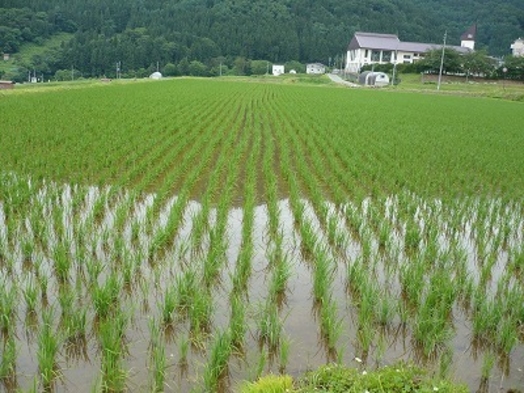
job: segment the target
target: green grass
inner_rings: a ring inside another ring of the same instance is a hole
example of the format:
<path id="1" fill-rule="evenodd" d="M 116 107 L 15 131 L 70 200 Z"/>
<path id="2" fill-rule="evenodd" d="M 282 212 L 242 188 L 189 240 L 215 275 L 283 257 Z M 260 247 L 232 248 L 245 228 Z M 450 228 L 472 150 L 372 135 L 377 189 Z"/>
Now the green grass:
<path id="1" fill-rule="evenodd" d="M 462 393 L 470 392 L 466 386 L 454 383 L 444 379 L 437 379 L 427 375 L 422 369 L 410 365 L 398 364 L 368 372 L 336 365 L 327 365 L 306 374 L 298 380 L 298 387 L 293 391 L 304 393 L 314 392 L 345 393 L 370 392 L 384 393 L 419 392 Z"/>
<path id="2" fill-rule="evenodd" d="M 389 88 L 390 90 L 414 92 L 437 93 L 447 95 L 473 96 L 480 97 L 499 98 L 517 101 L 524 101 L 524 83 L 511 81 L 497 80 L 487 80 L 478 79 L 466 81 L 466 77 L 443 77 L 439 91 L 437 91 L 437 83 L 435 75 L 429 76 L 417 74 L 400 74 L 401 82 L 399 85 Z"/>
<path id="3" fill-rule="evenodd" d="M 467 387 L 445 379 L 440 379 L 429 376 L 421 369 L 411 365 L 397 364 L 368 372 L 346 367 L 334 365 L 326 365 L 293 379 L 288 375 L 267 375 L 254 382 L 246 382 L 240 385 L 239 393 L 305 393 L 314 392 L 337 393 L 355 393 L 365 392 L 388 393 L 425 392 L 464 393 L 469 392 Z"/>

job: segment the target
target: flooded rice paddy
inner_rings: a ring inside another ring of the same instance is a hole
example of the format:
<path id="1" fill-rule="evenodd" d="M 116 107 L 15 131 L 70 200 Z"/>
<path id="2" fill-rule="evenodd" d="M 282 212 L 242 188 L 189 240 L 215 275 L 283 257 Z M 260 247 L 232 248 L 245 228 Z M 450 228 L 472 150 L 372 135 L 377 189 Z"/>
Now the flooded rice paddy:
<path id="1" fill-rule="evenodd" d="M 2 338 L 0 374 L 5 391 L 36 390 L 87 392 L 93 389 L 143 391 L 234 390 L 237 383 L 269 372 L 296 375 L 327 362 L 340 362 L 367 370 L 402 360 L 411 361 L 470 385 L 471 390 L 485 392 L 524 385 L 523 363 L 524 289 L 524 209 L 519 201 L 470 197 L 446 201 L 422 198 L 411 192 L 338 204 L 291 197 L 251 208 L 211 206 L 176 196 L 160 201 L 155 194 L 137 195 L 120 189 L 77 186 L 47 182 L 35 183 L 14 175 L 3 175 L 0 199 L 0 332 Z"/>

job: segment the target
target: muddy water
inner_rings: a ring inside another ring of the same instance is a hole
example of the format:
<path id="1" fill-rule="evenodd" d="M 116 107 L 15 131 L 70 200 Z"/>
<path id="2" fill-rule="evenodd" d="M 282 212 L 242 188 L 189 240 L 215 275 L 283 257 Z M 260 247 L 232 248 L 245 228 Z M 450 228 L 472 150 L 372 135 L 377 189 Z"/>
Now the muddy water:
<path id="1" fill-rule="evenodd" d="M 473 350 L 471 315 L 456 302 L 452 314 L 453 335 L 429 358 L 424 357 L 412 338 L 413 318 L 403 325 L 396 310 L 387 326 L 375 330 L 369 353 L 364 354 L 358 339 L 359 300 L 348 292 L 348 268 L 369 251 L 367 271 L 380 290 L 387 288 L 382 296 L 391 296 L 396 304 L 400 302 L 401 285 L 398 275 L 401 267 L 412 262 L 412 256 L 404 247 L 407 230 L 406 208 L 398 197 L 392 197 L 379 201 L 367 200 L 358 205 L 335 206 L 326 202 L 326 217 L 322 217 L 310 201 L 303 200 L 304 210 L 299 224 L 288 199 L 278 202 L 278 219 L 283 251 L 291 268 L 284 300 L 279 312 L 282 328 L 282 337 L 290 342 L 289 359 L 283 370 L 293 376 L 333 360 L 320 337 L 320 323 L 313 299 L 315 261 L 304 253 L 300 224 L 313 228 L 317 246 L 326 252 L 332 266 L 333 276 L 328 292 L 337 306 L 337 317 L 341 327 L 337 345 L 336 359 L 366 370 L 401 360 L 413 361 L 436 371 L 444 367 L 452 378 L 465 383 L 475 392 L 480 386 L 487 391 L 524 386 L 524 347 L 520 342 L 513 347 L 506 362 L 500 361 L 494 365 L 487 383 L 482 386 L 481 371 L 486 349 Z M 139 198 L 124 194 L 112 195 L 108 189 L 79 189 L 68 186 L 48 185 L 37 191 L 33 202 L 15 218 L 7 215 L 6 202 L 0 201 L 0 247 L 6 257 L 1 263 L 3 282 L 20 287 L 16 327 L 17 349 L 16 373 L 18 386 L 28 390 L 38 379 L 38 326 L 32 334 L 25 320 L 26 307 L 22 295 L 29 276 L 36 280 L 37 272 L 49 277 L 48 303 L 54 307 L 57 318 L 54 330 L 60 333 L 59 318 L 61 310 L 51 251 L 59 243 L 65 240 L 76 263 L 88 263 L 78 256 L 89 254 L 106 266 L 98 278 L 101 283 L 106 279 L 120 251 L 116 246 L 120 240 L 127 256 L 136 261 L 135 274 L 138 278 L 128 293 L 121 292 L 121 306 L 131 316 L 124 335 L 128 354 L 122 359 L 129 391 L 148 391 L 151 385 L 150 334 L 148 324 L 151 317 L 158 319 L 166 290 L 175 284 L 177 275 L 190 269 L 200 272 L 211 245 L 209 232 L 217 225 L 217 210 L 212 208 L 207 219 L 207 226 L 197 250 L 191 247 L 194 219 L 203 207 L 193 200 L 185 205 L 176 233 L 163 254 L 152 262 L 146 258 L 155 234 L 166 229 L 168 218 L 179 200 L 175 197 L 162 204 L 156 215 L 149 216 L 155 203 L 154 194 Z M 453 206 L 445 210 L 439 201 L 424 201 L 410 194 L 406 197 L 415 213 L 411 216 L 421 234 L 430 226 L 437 228 L 436 236 L 419 242 L 418 251 L 423 252 L 430 242 L 436 243 L 440 258 L 457 247 L 465 256 L 466 266 L 474 286 L 480 281 L 481 246 L 495 257 L 486 291 L 492 298 L 506 272 L 510 253 L 524 242 L 524 218 L 519 208 L 501 207 L 502 201 L 464 201 L 455 211 Z M 233 289 L 232 278 L 241 252 L 244 211 L 234 207 L 227 214 L 224 262 L 220 266 L 219 280 L 213 285 L 211 328 L 202 348 L 189 348 L 187 366 L 181 367 L 180 348 L 182 342 L 189 339 L 191 327 L 188 321 L 181 318 L 174 324 L 173 334 L 165 339 L 166 391 L 185 391 L 201 386 L 214 334 L 227 328 L 231 311 L 230 296 Z M 275 240 L 269 229 L 268 206 L 262 205 L 254 209 L 253 250 L 251 272 L 245 297 L 247 330 L 243 354 L 232 354 L 229 363 L 227 389 L 234 389 L 239 380 L 254 378 L 262 354 L 267 349 L 260 347 L 258 326 L 263 306 L 269 297 L 269 286 L 273 270 L 269 251 L 275 248 Z M 77 303 L 88 309 L 88 335 L 83 355 L 71 358 L 63 342 L 56 360 L 61 376 L 56 385 L 56 391 L 88 392 L 102 382 L 100 347 L 94 327 L 94 313 L 86 283 L 76 268 L 70 270 L 71 288 L 78 291 Z M 387 245 L 384 250 L 379 247 L 377 223 L 385 221 L 391 224 Z M 278 353 L 267 359 L 262 372 L 279 372 L 281 365 Z M 33 242 L 32 267 L 24 268 L 24 242 Z M 119 208 L 126 209 L 124 225 L 118 227 L 116 213 Z M 505 229 L 507 233 L 503 246 L 492 240 Z M 101 217 L 94 221 L 90 218 L 98 203 L 102 208 Z M 37 233 L 35 220 L 43 220 L 46 230 Z M 489 214 L 479 219 L 476 212 L 486 205 Z M 43 305 L 36 310 L 40 327 Z M 453 224 L 453 216 L 462 215 L 459 225 Z M 451 360 L 448 364 L 442 355 L 451 352 Z M 351 221 L 352 215 L 359 218 L 360 226 Z M 79 205 L 71 203 L 76 198 L 83 202 Z M 362 364 L 355 361 L 356 356 L 365 360 Z M 80 232 L 84 236 L 82 244 L 78 239 Z M 330 220 L 335 224 L 328 230 Z M 41 261 L 38 268 L 33 261 Z"/>

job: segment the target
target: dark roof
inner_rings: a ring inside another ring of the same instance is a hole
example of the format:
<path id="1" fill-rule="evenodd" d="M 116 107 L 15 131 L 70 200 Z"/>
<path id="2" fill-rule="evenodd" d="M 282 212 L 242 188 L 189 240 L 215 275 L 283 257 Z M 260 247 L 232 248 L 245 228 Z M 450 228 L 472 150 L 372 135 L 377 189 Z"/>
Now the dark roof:
<path id="1" fill-rule="evenodd" d="M 349 45 L 349 50 L 361 48 L 372 49 L 383 49 L 388 50 L 395 49 L 400 42 L 399 38 L 396 35 L 388 34 L 368 33 L 362 32 L 356 32 L 352 40 Z"/>
<path id="2" fill-rule="evenodd" d="M 468 28 L 461 36 L 461 40 L 467 40 L 474 41 L 476 37 L 477 31 L 477 26 L 478 25 L 474 24 Z"/>
<path id="3" fill-rule="evenodd" d="M 395 50 L 418 53 L 424 53 L 430 50 L 439 49 L 443 48 L 441 44 L 422 43 L 410 42 L 402 42 L 396 35 L 390 34 L 367 33 L 363 32 L 356 32 L 349 45 L 348 50 L 352 50 L 361 48 L 375 50 L 386 50 L 397 51 Z M 446 47 L 451 48 L 461 53 L 467 53 L 471 51 L 469 48 L 458 46 L 453 46 L 447 45 Z"/>

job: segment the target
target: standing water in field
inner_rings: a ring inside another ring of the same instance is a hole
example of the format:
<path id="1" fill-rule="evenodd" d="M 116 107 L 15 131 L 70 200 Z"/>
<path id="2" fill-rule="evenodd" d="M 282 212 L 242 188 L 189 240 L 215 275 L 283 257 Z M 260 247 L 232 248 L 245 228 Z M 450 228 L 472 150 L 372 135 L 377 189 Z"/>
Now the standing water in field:
<path id="1" fill-rule="evenodd" d="M 521 333 L 524 321 L 524 212 L 519 201 L 470 197 L 446 201 L 426 199 L 408 192 L 381 198 L 371 198 L 339 204 L 293 197 L 250 208 L 203 207 L 201 203 L 179 197 L 160 200 L 156 194 L 139 195 L 112 188 L 83 187 L 45 182 L 37 184 L 12 174 L 3 174 L 0 207 L 0 333 L 6 344 L 1 361 L 2 381 L 7 390 L 28 389 L 35 383 L 60 390 L 86 392 L 97 386 L 144 391 L 160 386 L 167 391 L 189 390 L 193 386 L 214 390 L 228 389 L 242 379 L 252 379 L 269 372 L 285 372 L 294 375 L 327 362 L 341 362 L 369 369 L 406 359 L 469 384 L 470 389 L 520 386 L 524 380 L 520 366 L 524 356 Z M 352 363 L 358 357 L 364 364 Z"/>

